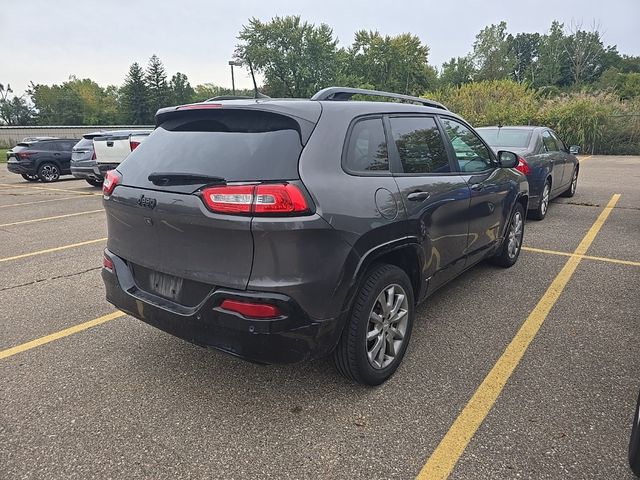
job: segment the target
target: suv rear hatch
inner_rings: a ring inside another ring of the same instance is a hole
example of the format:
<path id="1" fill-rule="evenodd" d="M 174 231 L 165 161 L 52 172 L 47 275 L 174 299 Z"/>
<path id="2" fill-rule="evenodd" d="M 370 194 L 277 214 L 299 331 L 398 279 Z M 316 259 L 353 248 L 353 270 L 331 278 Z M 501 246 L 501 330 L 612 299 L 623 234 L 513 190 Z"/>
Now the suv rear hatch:
<path id="1" fill-rule="evenodd" d="M 253 258 L 252 213 L 234 211 L 235 203 L 227 213 L 215 212 L 205 204 L 209 188 L 250 188 L 246 184 L 282 182 L 299 183 L 298 160 L 304 144 L 320 115 L 320 107 L 316 102 L 309 120 L 249 107 L 192 108 L 159 114 L 158 128 L 117 169 L 117 185 L 110 196 L 105 196 L 109 235 L 108 249 L 128 262 L 139 288 L 185 305 L 196 306 L 213 287 L 246 289 L 251 272 Z M 241 203 L 241 195 L 229 197 L 237 200 Z"/>

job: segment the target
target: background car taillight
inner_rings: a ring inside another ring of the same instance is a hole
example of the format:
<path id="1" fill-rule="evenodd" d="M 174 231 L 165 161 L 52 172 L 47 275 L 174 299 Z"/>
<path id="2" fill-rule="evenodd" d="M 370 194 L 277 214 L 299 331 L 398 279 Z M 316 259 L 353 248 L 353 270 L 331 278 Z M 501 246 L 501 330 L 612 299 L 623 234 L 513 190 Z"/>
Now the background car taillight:
<path id="1" fill-rule="evenodd" d="M 140 144 L 141 142 L 133 140 L 130 139 L 130 150 L 132 151 L 136 149 Z"/>
<path id="2" fill-rule="evenodd" d="M 96 160 L 97 156 L 96 158 L 95 148 L 92 153 L 91 160 Z"/>
<path id="3" fill-rule="evenodd" d="M 111 170 L 106 173 L 103 184 L 103 194 L 106 196 L 110 196 L 113 191 L 119 182 L 121 178 L 115 170 Z"/>
<path id="4" fill-rule="evenodd" d="M 253 213 L 258 215 L 263 214 L 301 214 L 309 212 L 310 208 L 301 190 L 293 184 L 261 184 L 259 185 L 221 186 L 205 188 L 202 193 L 202 197 L 206 206 L 212 211 L 219 213 L 242 214 Z"/>
<path id="5" fill-rule="evenodd" d="M 531 170 L 527 162 L 522 157 L 518 157 L 518 164 L 516 167 L 516 169 L 525 175 L 529 175 L 531 172 Z"/>
<path id="6" fill-rule="evenodd" d="M 35 152 L 21 152 L 17 153 L 18 156 L 21 160 L 28 159 L 32 154 L 33 156 Z"/>

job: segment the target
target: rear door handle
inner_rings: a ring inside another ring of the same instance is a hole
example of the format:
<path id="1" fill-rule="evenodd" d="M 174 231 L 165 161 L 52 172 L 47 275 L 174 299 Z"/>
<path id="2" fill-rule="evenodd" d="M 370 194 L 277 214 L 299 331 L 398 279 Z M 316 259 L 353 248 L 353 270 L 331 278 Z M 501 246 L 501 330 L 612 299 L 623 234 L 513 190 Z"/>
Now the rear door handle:
<path id="1" fill-rule="evenodd" d="M 428 192 L 420 191 L 416 191 L 407 195 L 408 200 L 415 201 L 420 201 L 425 200 L 430 197 L 430 193 Z"/>
<path id="2" fill-rule="evenodd" d="M 483 190 L 484 187 L 483 184 L 479 183 L 475 183 L 477 184 L 472 184 L 470 187 L 471 190 L 475 191 L 479 191 Z"/>

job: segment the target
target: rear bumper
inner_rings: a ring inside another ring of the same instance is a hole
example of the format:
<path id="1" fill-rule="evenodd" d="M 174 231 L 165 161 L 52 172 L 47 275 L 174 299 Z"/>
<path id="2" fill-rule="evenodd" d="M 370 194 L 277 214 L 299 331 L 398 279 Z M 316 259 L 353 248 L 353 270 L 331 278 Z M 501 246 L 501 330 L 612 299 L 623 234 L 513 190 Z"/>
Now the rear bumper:
<path id="1" fill-rule="evenodd" d="M 30 163 L 7 162 L 7 167 L 8 171 L 14 173 L 19 174 L 36 175 L 37 173 L 34 165 Z"/>
<path id="2" fill-rule="evenodd" d="M 95 166 L 76 166 L 72 164 L 70 168 L 71 168 L 71 172 L 74 177 L 82 179 L 87 179 L 87 178 L 91 179 L 102 180 L 102 176 L 95 173 Z"/>
<path id="3" fill-rule="evenodd" d="M 186 307 L 146 292 L 137 287 L 128 266 L 121 258 L 106 250 L 105 254 L 111 259 L 114 265 L 113 271 L 103 268 L 102 275 L 105 284 L 107 300 L 121 310 L 161 330 L 200 346 L 217 349 L 254 362 L 274 364 L 294 363 L 324 356 L 330 353 L 337 343 L 340 333 L 338 319 L 314 320 L 308 317 L 291 297 L 280 294 L 219 289 L 212 292 L 197 307 Z M 277 305 L 284 314 L 275 319 L 249 319 L 239 314 L 223 310 L 219 307 L 223 300 L 228 298 L 264 301 Z"/>

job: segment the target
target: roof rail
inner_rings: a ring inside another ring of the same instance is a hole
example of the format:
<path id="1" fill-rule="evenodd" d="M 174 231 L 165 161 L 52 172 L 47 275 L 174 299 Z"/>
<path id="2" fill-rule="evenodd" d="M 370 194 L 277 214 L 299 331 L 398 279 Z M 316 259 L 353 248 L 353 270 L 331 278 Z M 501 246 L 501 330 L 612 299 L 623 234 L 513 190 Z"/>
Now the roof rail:
<path id="1" fill-rule="evenodd" d="M 207 99 L 205 102 L 216 101 L 230 100 L 243 99 L 252 99 L 255 97 L 236 95 L 220 95 L 222 96 L 218 96 Z"/>
<path id="2" fill-rule="evenodd" d="M 311 97 L 311 100 L 323 100 L 344 101 L 348 100 L 354 95 L 358 95 L 377 96 L 381 97 L 392 98 L 409 102 L 418 103 L 428 107 L 439 108 L 439 109 L 448 110 L 445 106 L 435 101 L 423 98 L 375 90 L 362 89 L 347 87 L 329 87 L 319 91 Z"/>

